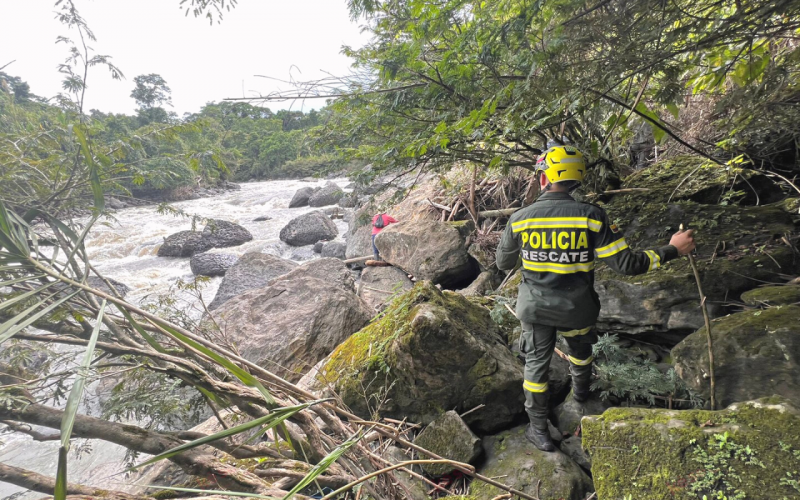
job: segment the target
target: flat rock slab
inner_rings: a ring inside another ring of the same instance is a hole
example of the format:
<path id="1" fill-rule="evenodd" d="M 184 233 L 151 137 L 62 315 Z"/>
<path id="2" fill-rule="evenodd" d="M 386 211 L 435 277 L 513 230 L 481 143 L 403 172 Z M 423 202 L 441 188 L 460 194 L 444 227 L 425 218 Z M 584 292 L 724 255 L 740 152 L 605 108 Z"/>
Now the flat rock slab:
<path id="1" fill-rule="evenodd" d="M 432 422 L 416 437 L 413 443 L 444 458 L 464 463 L 473 463 L 483 452 L 481 441 L 469 428 L 455 411 L 447 411 Z M 439 476 L 447 473 L 454 469 L 451 465 L 443 464 L 423 464 L 423 468 L 429 475 Z"/>
<path id="2" fill-rule="evenodd" d="M 800 304 L 800 285 L 785 285 L 781 286 L 769 286 L 757 288 L 746 292 L 742 294 L 741 298 L 744 303 L 753 307 L 776 306 L 796 304 Z"/>
<path id="3" fill-rule="evenodd" d="M 789 480 L 797 478 L 797 456 L 800 452 L 800 411 L 789 401 L 775 397 L 732 405 L 723 411 L 690 410 L 678 411 L 638 408 L 612 408 L 600 416 L 584 417 L 583 422 L 583 445 L 591 457 L 594 482 L 599 499 L 697 500 L 704 497 L 717 498 L 717 491 L 730 498 L 765 499 L 798 498 L 798 492 Z M 749 463 L 752 458 L 762 463 L 764 467 Z"/>

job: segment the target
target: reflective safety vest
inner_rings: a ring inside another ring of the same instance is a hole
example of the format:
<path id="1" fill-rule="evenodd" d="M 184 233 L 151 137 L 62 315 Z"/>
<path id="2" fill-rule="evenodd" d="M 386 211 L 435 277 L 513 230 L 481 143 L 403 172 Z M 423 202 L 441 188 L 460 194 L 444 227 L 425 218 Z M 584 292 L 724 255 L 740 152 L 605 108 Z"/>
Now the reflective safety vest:
<path id="1" fill-rule="evenodd" d="M 512 270 L 520 258 L 522 263 L 522 277 L 515 315 L 522 321 L 554 326 L 564 329 L 578 330 L 594 326 L 600 310 L 599 298 L 594 289 L 594 270 L 597 256 L 616 272 L 629 275 L 641 274 L 656 269 L 666 262 L 678 257 L 677 249 L 670 245 L 641 252 L 631 250 L 617 227 L 610 223 L 604 210 L 596 205 L 576 201 L 568 193 L 546 192 L 534 203 L 513 214 L 504 232 L 496 253 L 497 267 L 502 270 Z"/>

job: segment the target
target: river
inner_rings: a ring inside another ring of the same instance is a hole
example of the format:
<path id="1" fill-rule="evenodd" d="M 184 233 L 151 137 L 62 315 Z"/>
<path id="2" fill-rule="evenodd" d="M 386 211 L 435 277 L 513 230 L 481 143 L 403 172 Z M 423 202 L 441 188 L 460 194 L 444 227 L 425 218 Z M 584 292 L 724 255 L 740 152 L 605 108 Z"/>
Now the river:
<path id="1" fill-rule="evenodd" d="M 182 230 L 191 229 L 191 218 L 158 214 L 154 205 L 117 210 L 112 218 L 101 220 L 87 238 L 86 246 L 91 260 L 99 272 L 132 288 L 125 299 L 137 305 L 155 296 L 175 293 L 175 285 L 180 281 L 188 282 L 193 279 L 188 258 L 162 258 L 155 254 L 166 236 Z M 316 258 L 310 247 L 292 247 L 279 240 L 279 232 L 292 218 L 315 209 L 308 207 L 289 209 L 288 204 L 298 188 L 309 186 L 323 186 L 327 181 L 286 180 L 240 184 L 242 189 L 207 198 L 178 202 L 171 205 L 187 214 L 230 221 L 241 225 L 251 232 L 254 240 L 237 247 L 209 250 L 213 252 L 240 255 L 249 252 L 267 253 L 300 262 Z M 71 451 L 69 461 L 69 478 L 71 482 L 113 488 L 126 482 L 121 474 L 125 448 L 108 443 L 95 441 L 91 443 L 91 452 L 80 455 Z M 55 477 L 59 441 L 37 442 L 26 436 L 3 434 L 0 438 L 0 462 Z M 21 488 L 0 481 L 0 500 L 27 500 L 46 496 L 38 493 L 27 493 Z M 223 278 L 212 278 L 201 290 L 206 303 L 212 300 Z M 347 229 L 347 224 L 336 219 L 339 241 Z M 179 296 L 190 308 L 197 299 L 186 293 Z M 254 222 L 260 216 L 272 217 L 269 221 Z M 77 440 L 71 445 L 76 451 L 83 440 Z M 335 179 L 342 187 L 349 182 L 345 179 Z"/>

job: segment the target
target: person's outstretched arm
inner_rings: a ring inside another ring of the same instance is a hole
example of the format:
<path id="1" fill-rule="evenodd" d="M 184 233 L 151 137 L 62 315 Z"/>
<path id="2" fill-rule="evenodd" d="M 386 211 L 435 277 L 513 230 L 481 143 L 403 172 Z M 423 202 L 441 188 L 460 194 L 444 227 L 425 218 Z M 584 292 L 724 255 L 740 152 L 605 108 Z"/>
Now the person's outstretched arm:
<path id="1" fill-rule="evenodd" d="M 604 212 L 602 219 L 602 226 L 596 236 L 595 252 L 598 257 L 616 272 L 627 275 L 633 275 L 642 274 L 658 268 L 664 263 L 691 252 L 695 247 L 692 230 L 678 232 L 673 235 L 668 245 L 643 251 L 635 251 L 631 250 L 618 228 L 610 223 Z"/>

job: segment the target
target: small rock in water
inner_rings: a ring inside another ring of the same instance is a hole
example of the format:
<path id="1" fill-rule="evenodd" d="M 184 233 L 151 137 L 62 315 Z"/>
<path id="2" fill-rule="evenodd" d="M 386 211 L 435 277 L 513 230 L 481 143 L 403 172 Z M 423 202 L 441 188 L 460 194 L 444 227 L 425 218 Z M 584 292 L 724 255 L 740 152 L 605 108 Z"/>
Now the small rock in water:
<path id="1" fill-rule="evenodd" d="M 202 233 L 203 237 L 212 248 L 218 248 L 238 246 L 253 239 L 252 234 L 245 228 L 237 224 L 222 220 L 213 219 L 209 220 Z"/>
<path id="2" fill-rule="evenodd" d="M 227 271 L 231 267 L 237 262 L 238 258 L 236 255 L 226 254 L 202 253 L 193 255 L 190 260 L 190 267 L 193 274 L 197 276 L 207 276 L 211 277 L 218 276 L 223 276 Z"/>
<path id="3" fill-rule="evenodd" d="M 324 244 L 321 250 L 321 255 L 324 257 L 332 257 L 344 260 L 346 251 L 346 244 L 343 242 L 331 241 Z"/>
<path id="4" fill-rule="evenodd" d="M 252 220 L 255 222 L 259 222 L 272 220 L 272 217 L 264 215 L 265 216 L 260 216 Z"/>
<path id="5" fill-rule="evenodd" d="M 321 240 L 331 240 L 337 236 L 338 230 L 335 224 L 321 211 L 315 211 L 298 216 L 291 220 L 280 232 L 280 239 L 292 246 L 300 246 L 311 245 Z"/>

